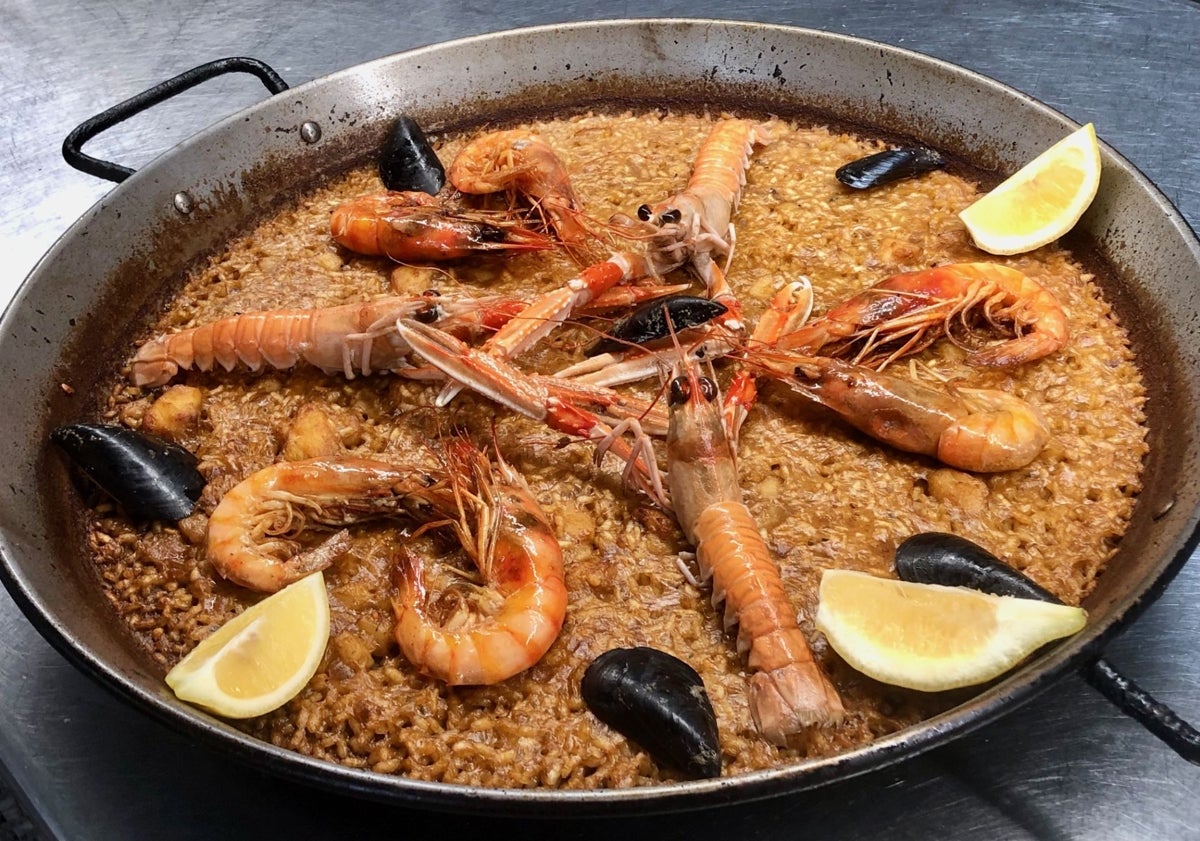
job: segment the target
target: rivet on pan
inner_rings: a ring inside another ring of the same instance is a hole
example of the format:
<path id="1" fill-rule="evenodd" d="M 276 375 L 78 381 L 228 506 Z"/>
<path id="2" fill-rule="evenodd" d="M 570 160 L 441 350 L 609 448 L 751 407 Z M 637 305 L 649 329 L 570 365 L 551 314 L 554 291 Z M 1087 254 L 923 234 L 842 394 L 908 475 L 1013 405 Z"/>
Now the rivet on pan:
<path id="1" fill-rule="evenodd" d="M 190 214 L 194 208 L 194 202 L 191 196 L 186 192 L 181 192 L 174 195 L 173 202 L 176 209 L 183 214 Z"/>
<path id="2" fill-rule="evenodd" d="M 1176 500 L 1172 497 L 1159 505 L 1152 513 L 1152 519 L 1157 520 L 1165 516 L 1173 507 Z"/>
<path id="3" fill-rule="evenodd" d="M 310 121 L 305 121 L 300 128 L 300 136 L 303 141 L 310 144 L 315 143 L 321 139 L 322 132 L 320 127 L 317 123 Z"/>

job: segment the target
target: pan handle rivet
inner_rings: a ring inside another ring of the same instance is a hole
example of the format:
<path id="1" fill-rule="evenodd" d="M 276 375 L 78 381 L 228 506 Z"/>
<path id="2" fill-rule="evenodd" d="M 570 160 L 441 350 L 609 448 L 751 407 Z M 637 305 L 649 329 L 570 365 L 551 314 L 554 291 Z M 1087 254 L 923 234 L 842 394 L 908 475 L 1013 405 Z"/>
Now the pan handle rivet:
<path id="1" fill-rule="evenodd" d="M 310 144 L 318 142 L 321 138 L 322 132 L 320 127 L 317 123 L 310 121 L 306 121 L 300 127 L 300 136 L 303 141 Z"/>
<path id="2" fill-rule="evenodd" d="M 181 213 L 185 215 L 190 214 L 194 208 L 194 202 L 191 196 L 186 192 L 181 191 L 175 194 L 173 201 L 175 208 Z"/>

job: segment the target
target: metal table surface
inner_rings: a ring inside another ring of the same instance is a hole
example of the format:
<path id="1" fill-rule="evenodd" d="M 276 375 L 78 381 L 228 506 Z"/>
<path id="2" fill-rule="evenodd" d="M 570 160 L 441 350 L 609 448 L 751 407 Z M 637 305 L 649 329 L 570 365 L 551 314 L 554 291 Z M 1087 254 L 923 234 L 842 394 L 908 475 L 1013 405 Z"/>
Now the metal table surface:
<path id="1" fill-rule="evenodd" d="M 5 202 L 0 293 L 6 302 L 36 260 L 110 185 L 68 169 L 58 153 L 62 138 L 80 121 L 114 102 L 203 61 L 239 53 L 267 60 L 292 84 L 408 48 L 511 27 L 593 18 L 644 17 L 728 17 L 804 26 L 867 37 L 929 54 L 990 75 L 1047 102 L 1080 122 L 1095 121 L 1099 133 L 1155 181 L 1195 227 L 1200 219 L 1200 5 L 1186 0 L 1074 0 L 1046 5 L 999 0 L 987 4 L 933 0 L 844 4 L 836 0 L 748 0 L 737 6 L 705 0 L 627 3 L 527 1 L 516 6 L 432 1 L 408 8 L 381 0 L 322 0 L 298 5 L 269 0 L 128 0 L 118 3 L 9 0 L 0 30 L 0 99 L 8 104 L 0 179 Z M 1016 839 L 1200 839 L 1200 769 L 1188 765 L 1077 679 L 1069 676 L 1038 699 L 976 733 L 905 764 L 815 792 L 706 814 L 702 821 L 652 817 L 620 831 L 661 838 L 696 834 L 819 839 L 845 837 Z M 503 820 L 441 815 L 361 803 L 263 776 L 184 739 L 120 702 L 79 673 L 45 643 L 0 590 L 0 837 L 176 839 L 338 837 L 370 833 L 524 834 L 532 828 Z M 1200 637 L 1200 566 L 1193 559 L 1154 606 L 1108 649 L 1109 659 L 1189 719 L 1200 720 L 1200 670 L 1194 648 Z M 138 166 L 186 136 L 265 94 L 249 77 L 209 83 L 90 143 L 88 152 Z M 546 822 L 532 831 L 575 836 L 607 835 L 614 827 L 599 819 L 585 824 Z M 17 816 L 7 786 L 33 823 L 31 828 Z"/>

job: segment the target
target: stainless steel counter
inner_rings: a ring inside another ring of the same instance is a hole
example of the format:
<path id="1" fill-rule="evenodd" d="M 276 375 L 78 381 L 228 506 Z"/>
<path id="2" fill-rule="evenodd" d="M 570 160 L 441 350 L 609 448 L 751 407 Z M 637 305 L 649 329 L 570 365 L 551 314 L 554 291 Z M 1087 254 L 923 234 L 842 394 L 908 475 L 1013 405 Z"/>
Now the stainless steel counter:
<path id="1" fill-rule="evenodd" d="M 247 0 L 80 3 L 67 0 L 9 0 L 0 32 L 0 100 L 7 103 L 0 183 L 7 205 L 0 227 L 6 259 L 0 271 L 0 295 L 5 301 L 55 238 L 110 187 L 66 167 L 59 154 L 60 142 L 74 125 L 114 102 L 196 64 L 225 55 L 253 55 L 271 64 L 292 84 L 411 47 L 507 28 L 589 18 L 646 17 L 729 17 L 817 28 L 871 38 L 955 62 L 1013 85 L 1081 121 L 1094 121 L 1100 134 L 1155 181 L 1195 227 L 1200 219 L 1200 5 L 1186 0 L 1076 0 L 1043 7 L 1007 0 L 983 4 L 941 0 L 897 0 L 853 5 L 831 0 L 748 2 L 736 7 L 716 2 L 569 3 L 455 4 L 432 0 L 409 8 L 380 0 L 323 0 L 302 4 Z M 158 726 L 85 679 L 46 644 L 0 591 L 0 804 L 7 784 L 45 838 L 283 839 L 380 835 L 479 837 L 532 832 L 597 838 L 612 831 L 605 821 L 539 824 L 534 830 L 501 820 L 436 815 L 360 803 L 262 776 Z M 702 822 L 650 817 L 637 833 L 646 837 L 737 836 L 820 839 L 843 837 L 1014 839 L 1200 839 L 1200 769 L 1186 764 L 1076 678 L 1068 678 L 1037 700 L 981 731 L 906 764 L 813 793 L 707 814 Z M 1162 598 L 1108 650 L 1109 659 L 1191 720 L 1200 720 L 1200 566 L 1193 558 Z M 246 76 L 207 84 L 105 135 L 87 150 L 137 167 L 190 133 L 266 95 Z M 750 812 L 758 816 L 753 834 L 743 827 Z"/>

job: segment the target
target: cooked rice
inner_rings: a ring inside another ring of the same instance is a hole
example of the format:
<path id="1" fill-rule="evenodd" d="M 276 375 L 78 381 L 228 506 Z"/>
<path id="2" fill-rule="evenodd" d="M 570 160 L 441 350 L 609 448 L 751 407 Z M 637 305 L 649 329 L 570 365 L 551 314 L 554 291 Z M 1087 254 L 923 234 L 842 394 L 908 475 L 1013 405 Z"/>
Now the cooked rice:
<path id="1" fill-rule="evenodd" d="M 106 505 L 96 507 L 90 535 L 94 556 L 112 605 L 165 672 L 212 630 L 260 597 L 222 580 L 204 557 L 204 521 L 223 493 L 248 474 L 277 460 L 292 420 L 303 404 L 319 404 L 353 454 L 415 460 L 429 437 L 461 424 L 486 443 L 493 416 L 500 450 L 528 479 L 562 540 L 570 605 L 563 634 L 535 667 L 496 686 L 453 689 L 419 675 L 398 651 L 392 636 L 390 571 L 402 525 L 384 522 L 354 528 L 355 549 L 326 572 L 334 624 L 324 665 L 306 689 L 280 710 L 241 725 L 248 733 L 306 755 L 411 778 L 488 786 L 586 788 L 635 786 L 676 779 L 632 743 L 591 716 L 580 699 L 579 679 L 593 657 L 614 646 L 652 645 L 682 657 L 701 673 L 719 720 L 726 775 L 733 775 L 851 749 L 958 703 L 964 693 L 928 696 L 878 684 L 847 668 L 812 629 L 817 583 L 823 568 L 848 568 L 888 576 L 894 546 L 913 532 L 950 530 L 985 545 L 1073 605 L 1089 593 L 1129 521 L 1146 449 L 1142 384 L 1123 331 L 1090 274 L 1057 245 L 1009 259 L 984 256 L 972 246 L 956 214 L 980 194 L 976 185 L 944 170 L 863 194 L 842 189 L 831 175 L 839 165 L 884 147 L 834 130 L 773 122 L 774 143 L 755 154 L 736 219 L 737 241 L 730 277 L 752 324 L 774 289 L 804 275 L 816 289 L 815 313 L 892 274 L 944 263 L 986 259 L 1016 267 L 1052 291 L 1067 313 L 1073 336 L 1062 352 L 1012 371 L 966 366 L 962 350 L 944 340 L 897 371 L 1008 391 L 1037 404 L 1053 434 L 1049 446 L 1029 467 L 1003 474 L 971 475 L 891 450 L 779 388 L 771 388 L 746 425 L 740 447 L 740 473 L 747 503 L 763 529 L 816 655 L 842 694 L 848 713 L 845 724 L 816 734 L 804 748 L 780 749 L 756 733 L 746 701 L 747 670 L 706 591 L 689 584 L 675 562 L 685 544 L 673 521 L 622 488 L 616 465 L 594 466 L 590 449 L 463 393 L 449 412 L 429 408 L 437 388 L 385 375 L 347 380 L 302 367 L 290 372 L 187 374 L 178 378 L 204 392 L 202 423 L 185 437 L 209 481 L 197 514 L 180 525 L 137 529 Z M 171 331 L 258 308 L 321 306 L 425 289 L 531 293 L 555 288 L 576 271 L 560 253 L 486 257 L 431 271 L 350 255 L 329 239 L 329 211 L 345 197 L 382 189 L 374 170 L 361 170 L 322 187 L 245 235 L 194 273 L 152 332 Z M 712 117 L 664 113 L 578 116 L 532 124 L 565 159 L 590 217 L 602 219 L 680 191 Z M 578 327 L 558 335 L 520 364 L 546 372 L 561 366 L 591 335 Z M 158 391 L 118 385 L 107 415 L 136 427 Z M 450 138 L 439 150 L 448 163 L 461 142 Z"/>

